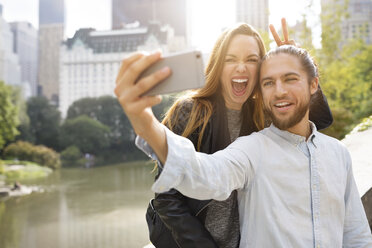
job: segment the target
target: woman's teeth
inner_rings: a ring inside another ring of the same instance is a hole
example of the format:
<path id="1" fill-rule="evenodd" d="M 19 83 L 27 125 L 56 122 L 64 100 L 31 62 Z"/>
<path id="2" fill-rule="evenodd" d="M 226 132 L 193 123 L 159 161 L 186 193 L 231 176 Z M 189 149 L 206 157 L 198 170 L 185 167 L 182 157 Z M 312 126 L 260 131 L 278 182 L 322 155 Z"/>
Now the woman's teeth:
<path id="1" fill-rule="evenodd" d="M 247 79 L 232 79 L 232 82 L 237 83 L 245 83 L 249 80 Z"/>
<path id="2" fill-rule="evenodd" d="M 244 94 L 248 83 L 248 79 L 232 79 L 232 85 L 233 91 L 235 95 L 240 96 Z"/>

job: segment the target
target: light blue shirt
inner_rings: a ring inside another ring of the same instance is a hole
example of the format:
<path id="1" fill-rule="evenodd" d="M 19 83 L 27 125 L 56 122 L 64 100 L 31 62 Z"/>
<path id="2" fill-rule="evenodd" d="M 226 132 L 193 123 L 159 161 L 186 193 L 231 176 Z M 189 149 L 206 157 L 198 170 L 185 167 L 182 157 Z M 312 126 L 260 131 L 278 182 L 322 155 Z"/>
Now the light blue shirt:
<path id="1" fill-rule="evenodd" d="M 236 188 L 238 194 L 241 236 L 240 247 L 256 247 L 260 248 L 283 247 L 372 247 L 372 238 L 365 213 L 353 177 L 350 156 L 345 146 L 337 140 L 316 131 L 315 125 L 312 123 L 312 133 L 307 141 L 304 137 L 280 130 L 273 125 L 257 133 L 239 138 L 225 149 L 210 155 L 196 152 L 192 143 L 188 139 L 174 134 L 165 127 L 168 149 L 168 155 L 162 173 L 152 187 L 153 191 L 161 193 L 173 188 L 190 197 L 202 200 L 207 199 L 225 200 Z M 146 154 L 152 154 L 152 149 L 139 137 L 135 142 Z"/>

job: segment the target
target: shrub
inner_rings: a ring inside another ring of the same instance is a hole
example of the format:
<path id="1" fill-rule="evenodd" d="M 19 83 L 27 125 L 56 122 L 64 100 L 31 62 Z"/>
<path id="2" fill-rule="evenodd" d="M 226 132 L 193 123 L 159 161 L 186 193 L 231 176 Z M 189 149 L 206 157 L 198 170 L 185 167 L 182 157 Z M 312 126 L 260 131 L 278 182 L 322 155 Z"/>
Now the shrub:
<path id="1" fill-rule="evenodd" d="M 76 164 L 78 160 L 82 158 L 82 154 L 80 150 L 77 146 L 70 146 L 65 149 L 65 150 L 61 152 L 61 158 L 63 165 L 72 165 Z"/>
<path id="2" fill-rule="evenodd" d="M 5 168 L 3 163 L 0 159 L 0 174 L 4 174 Z"/>
<path id="3" fill-rule="evenodd" d="M 352 112 L 344 108 L 340 107 L 336 108 L 332 108 L 332 112 L 334 121 L 332 125 L 326 129 L 322 130 L 322 133 L 329 135 L 340 140 L 345 137 L 345 135 L 351 131 L 353 124 L 354 121 Z"/>
<path id="4" fill-rule="evenodd" d="M 10 159 L 24 160 L 31 161 L 44 166 L 54 169 L 60 168 L 61 164 L 60 158 L 58 153 L 51 149 L 41 145 L 35 146 L 30 143 L 21 141 L 17 141 L 16 143 L 11 144 L 5 148 L 3 154 L 5 158 Z"/>

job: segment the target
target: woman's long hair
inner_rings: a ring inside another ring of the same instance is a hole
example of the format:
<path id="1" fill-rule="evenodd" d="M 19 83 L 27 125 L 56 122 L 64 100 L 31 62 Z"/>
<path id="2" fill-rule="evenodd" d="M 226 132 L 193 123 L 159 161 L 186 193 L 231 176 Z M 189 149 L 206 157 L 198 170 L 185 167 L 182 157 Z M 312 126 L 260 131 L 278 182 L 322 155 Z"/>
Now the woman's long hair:
<path id="1" fill-rule="evenodd" d="M 197 150 L 200 150 L 203 135 L 208 122 L 212 116 L 213 110 L 213 104 L 212 99 L 221 93 L 222 88 L 220 80 L 224 65 L 225 58 L 227 51 L 232 39 L 237 35 L 247 35 L 252 37 L 256 40 L 260 50 L 260 59 L 264 56 L 266 52 L 262 38 L 256 30 L 247 24 L 240 24 L 227 30 L 226 30 L 220 35 L 215 44 L 211 54 L 205 71 L 206 79 L 206 83 L 204 87 L 178 99 L 167 112 L 162 122 L 172 130 L 177 123 L 179 111 L 178 107 L 181 102 L 188 98 L 192 99 L 194 103 L 187 123 L 181 135 L 187 137 L 193 133 L 197 128 L 201 127 L 197 144 Z M 254 125 L 254 130 L 261 130 L 264 126 L 264 117 L 262 107 L 262 99 L 260 95 L 256 94 L 258 87 L 257 83 L 251 95 L 243 106 L 242 111 L 242 125 L 246 125 L 250 123 Z M 244 114 L 245 112 L 250 114 Z"/>

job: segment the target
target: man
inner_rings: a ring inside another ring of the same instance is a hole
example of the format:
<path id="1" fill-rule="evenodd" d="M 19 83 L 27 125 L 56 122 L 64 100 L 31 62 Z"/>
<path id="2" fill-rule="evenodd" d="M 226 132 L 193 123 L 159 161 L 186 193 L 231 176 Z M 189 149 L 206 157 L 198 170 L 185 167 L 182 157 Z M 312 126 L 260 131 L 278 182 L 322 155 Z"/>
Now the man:
<path id="1" fill-rule="evenodd" d="M 210 155 L 195 152 L 192 143 L 187 139 L 174 134 L 152 118 L 148 108 L 159 101 L 158 97 L 142 98 L 138 96 L 169 74 L 169 70 L 165 69 L 142 82 L 139 88 L 130 83 L 139 67 L 130 69 L 131 63 L 124 64 L 125 86 L 118 86 L 116 93 L 136 132 L 147 141 L 164 167 L 163 171 L 153 186 L 153 191 L 160 192 L 174 188 L 186 195 L 194 198 L 223 200 L 227 198 L 233 190 L 238 189 L 241 236 L 240 247 L 372 247 L 372 238 L 362 204 L 352 174 L 351 160 L 346 148 L 337 140 L 317 132 L 315 125 L 309 121 L 309 103 L 318 86 L 317 68 L 306 51 L 292 46 L 282 46 L 268 53 L 263 59 L 259 82 L 265 110 L 271 118 L 273 123 L 270 127 L 249 136 L 241 137 L 224 150 Z M 140 138 L 137 143 L 148 155 L 153 151 Z M 127 94 L 119 94 L 124 89 L 128 90 Z"/>

